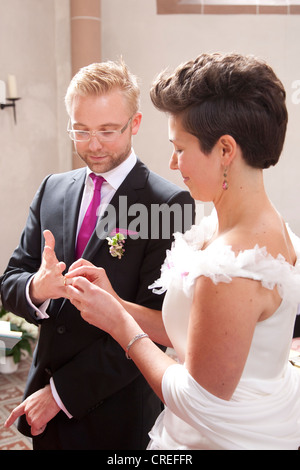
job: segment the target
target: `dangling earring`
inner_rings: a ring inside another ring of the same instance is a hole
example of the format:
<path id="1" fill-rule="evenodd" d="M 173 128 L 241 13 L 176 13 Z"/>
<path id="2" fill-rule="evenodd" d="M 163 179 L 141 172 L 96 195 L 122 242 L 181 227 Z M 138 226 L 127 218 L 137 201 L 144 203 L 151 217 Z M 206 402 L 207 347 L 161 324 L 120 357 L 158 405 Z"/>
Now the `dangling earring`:
<path id="1" fill-rule="evenodd" d="M 224 179 L 222 186 L 223 190 L 227 190 L 229 186 L 227 180 L 227 168 L 224 169 L 224 175 L 223 173 Z"/>

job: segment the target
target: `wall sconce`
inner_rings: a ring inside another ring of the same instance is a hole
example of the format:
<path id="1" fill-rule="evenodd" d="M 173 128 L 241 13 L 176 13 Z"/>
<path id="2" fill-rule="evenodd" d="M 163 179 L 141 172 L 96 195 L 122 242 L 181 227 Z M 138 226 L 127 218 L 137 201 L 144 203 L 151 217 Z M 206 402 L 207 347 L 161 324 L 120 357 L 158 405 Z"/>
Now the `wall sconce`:
<path id="1" fill-rule="evenodd" d="M 8 107 L 12 107 L 13 109 L 15 125 L 17 123 L 16 116 L 16 101 L 22 99 L 18 97 L 17 90 L 16 77 L 13 75 L 9 75 L 8 78 L 8 87 L 9 95 L 6 99 L 6 85 L 4 81 L 0 80 L 0 104 L 1 110 L 2 110 Z M 10 101 L 9 102 L 8 104 L 6 100 Z"/>

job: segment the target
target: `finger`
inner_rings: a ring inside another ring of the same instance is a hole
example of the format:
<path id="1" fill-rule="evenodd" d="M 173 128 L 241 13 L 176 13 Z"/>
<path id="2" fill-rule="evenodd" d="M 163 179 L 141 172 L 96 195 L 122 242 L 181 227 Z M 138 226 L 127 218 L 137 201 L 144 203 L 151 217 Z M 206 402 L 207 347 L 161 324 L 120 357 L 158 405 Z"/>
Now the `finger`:
<path id="1" fill-rule="evenodd" d="M 84 294 L 84 290 L 83 289 L 80 285 L 80 280 L 79 282 L 77 278 L 68 281 L 67 279 L 65 285 L 67 291 L 68 297 L 69 298 L 73 300 L 78 301 L 81 299 L 82 299 L 82 295 Z"/>
<path id="2" fill-rule="evenodd" d="M 22 416 L 25 412 L 23 403 L 22 403 L 13 410 L 8 418 L 5 423 L 5 427 L 7 428 L 11 426 L 16 420 L 18 417 Z"/>
<path id="3" fill-rule="evenodd" d="M 82 276 L 78 276 L 78 277 L 72 279 L 72 287 L 76 289 L 82 293 L 86 293 L 84 292 L 92 286 L 92 285 L 89 280 Z"/>
<path id="4" fill-rule="evenodd" d="M 66 287 L 72 285 L 73 280 L 71 279 L 66 278 L 66 276 L 63 276 L 63 286 Z"/>
<path id="5" fill-rule="evenodd" d="M 31 434 L 32 436 L 36 436 L 41 434 L 45 431 L 46 427 L 46 425 L 43 426 L 39 428 L 35 428 L 33 425 L 31 428 Z"/>
<path id="6" fill-rule="evenodd" d="M 84 266 L 92 266 L 94 265 L 90 262 L 82 258 L 78 259 L 80 260 L 77 260 L 70 266 L 69 271 L 70 272 L 79 267 Z"/>
<path id="7" fill-rule="evenodd" d="M 57 270 L 57 274 L 62 274 L 62 272 L 66 269 L 66 265 L 63 261 L 59 262 L 53 249 L 48 246 L 46 246 L 45 245 L 43 254 L 44 266 L 45 266 L 49 269 L 55 269 Z"/>
<path id="8" fill-rule="evenodd" d="M 45 245 L 43 253 L 43 258 L 46 263 L 51 265 L 59 263 L 55 253 L 52 248 L 47 245 Z"/>
<path id="9" fill-rule="evenodd" d="M 72 272 L 69 271 L 66 275 L 67 278 L 84 277 L 88 278 L 90 280 L 95 279 L 99 273 L 99 268 L 97 268 L 92 265 L 90 266 L 80 266 L 71 271 Z"/>
<path id="10" fill-rule="evenodd" d="M 76 308 L 80 311 L 84 301 L 85 303 L 89 298 L 90 289 L 94 287 L 88 280 L 83 277 L 79 277 L 71 280 L 71 284 L 66 284 L 66 293 L 67 297 Z"/>
<path id="11" fill-rule="evenodd" d="M 51 231 L 49 230 L 45 230 L 43 233 L 45 241 L 45 246 L 47 246 L 51 248 L 54 252 L 55 246 L 55 239 Z"/>
<path id="12" fill-rule="evenodd" d="M 75 307 L 80 311 L 81 311 L 82 307 L 81 299 L 81 295 L 77 289 L 76 289 L 71 285 L 67 285 L 66 288 L 66 296 Z"/>
<path id="13" fill-rule="evenodd" d="M 62 274 L 63 270 L 64 272 L 66 268 L 66 264 L 63 262 L 59 262 L 58 265 L 59 269 Z"/>
<path id="14" fill-rule="evenodd" d="M 73 267 L 71 266 L 65 276 L 69 279 L 72 279 L 81 276 L 83 276 L 86 268 L 83 266 Z"/>

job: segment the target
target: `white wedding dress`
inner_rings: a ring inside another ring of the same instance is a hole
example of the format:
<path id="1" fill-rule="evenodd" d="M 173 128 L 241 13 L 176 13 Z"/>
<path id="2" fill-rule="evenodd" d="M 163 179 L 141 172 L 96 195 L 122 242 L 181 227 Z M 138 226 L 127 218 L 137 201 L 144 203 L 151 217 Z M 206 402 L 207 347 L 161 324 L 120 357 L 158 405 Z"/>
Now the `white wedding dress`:
<path id="1" fill-rule="evenodd" d="M 164 374 L 162 387 L 166 408 L 158 418 L 149 435 L 151 440 L 147 449 L 162 449 L 259 450 L 299 449 L 300 444 L 300 370 L 289 363 L 289 356 L 294 324 L 300 297 L 300 239 L 288 229 L 297 257 L 296 266 L 290 266 L 281 255 L 275 259 L 267 253 L 264 248 L 255 247 L 235 255 L 229 246 L 224 247 L 216 241 L 201 251 L 204 242 L 211 238 L 216 228 L 217 220 L 215 210 L 212 215 L 203 219 L 199 226 L 194 226 L 184 235 L 176 234 L 175 242 L 164 263 L 160 279 L 151 286 L 157 292 L 167 290 L 163 308 L 163 315 L 165 326 L 179 360 L 178 364 L 170 366 Z M 267 320 L 257 323 L 251 347 L 240 382 L 230 401 L 222 400 L 211 394 L 199 385 L 188 372 L 184 364 L 189 316 L 195 279 L 202 275 L 210 278 L 215 282 L 230 282 L 233 277 L 242 277 L 261 281 L 266 288 L 273 289 L 276 285 L 282 298 L 282 303 L 276 312 Z"/>

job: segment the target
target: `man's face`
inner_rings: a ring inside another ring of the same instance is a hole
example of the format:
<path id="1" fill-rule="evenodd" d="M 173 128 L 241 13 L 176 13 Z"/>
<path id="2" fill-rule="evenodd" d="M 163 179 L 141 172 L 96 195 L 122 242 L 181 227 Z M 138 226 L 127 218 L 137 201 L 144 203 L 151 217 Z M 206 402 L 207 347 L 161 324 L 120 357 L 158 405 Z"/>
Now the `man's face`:
<path id="1" fill-rule="evenodd" d="M 73 101 L 70 115 L 71 125 L 74 130 L 91 131 L 98 131 L 121 130 L 128 122 L 132 118 L 128 126 L 122 134 L 116 134 L 115 141 L 106 142 L 102 141 L 98 136 L 92 135 L 89 141 L 78 142 L 74 142 L 75 148 L 79 156 L 88 166 L 94 173 L 104 173 L 116 167 L 120 164 L 130 155 L 132 143 L 132 135 L 137 134 L 140 125 L 141 117 L 140 112 L 131 117 L 129 106 L 121 91 L 115 90 L 100 96 L 91 95 L 87 96 L 76 96 Z"/>

